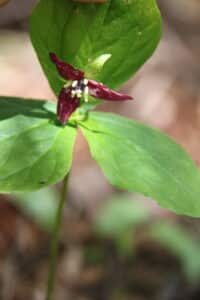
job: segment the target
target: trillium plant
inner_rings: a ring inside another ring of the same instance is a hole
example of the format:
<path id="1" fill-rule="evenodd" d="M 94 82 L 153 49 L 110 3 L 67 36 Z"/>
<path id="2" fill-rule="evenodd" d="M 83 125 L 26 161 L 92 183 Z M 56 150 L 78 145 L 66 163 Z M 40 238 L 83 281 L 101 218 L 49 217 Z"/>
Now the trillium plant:
<path id="1" fill-rule="evenodd" d="M 159 131 L 137 122 L 111 113 L 94 111 L 103 100 L 119 102 L 133 98 L 120 93 L 116 90 L 135 73 L 153 53 L 160 39 L 161 33 L 161 18 L 155 0 L 112 0 L 96 3 L 82 3 L 71 0 L 40 0 L 32 12 L 30 24 L 30 36 L 41 65 L 52 89 L 58 99 L 57 103 L 50 101 L 25 99 L 9 97 L 0 97 L 0 158 L 0 192 L 5 193 L 31 191 L 63 181 L 63 185 L 52 240 L 50 267 L 46 300 L 51 299 L 53 290 L 60 224 L 67 186 L 68 175 L 72 165 L 73 150 L 77 129 L 80 128 L 89 145 L 91 154 L 107 179 L 113 186 L 127 191 L 140 193 L 157 201 L 160 206 L 170 209 L 176 213 L 199 217 L 200 213 L 200 173 L 194 162 L 183 149 L 168 137 Z"/>

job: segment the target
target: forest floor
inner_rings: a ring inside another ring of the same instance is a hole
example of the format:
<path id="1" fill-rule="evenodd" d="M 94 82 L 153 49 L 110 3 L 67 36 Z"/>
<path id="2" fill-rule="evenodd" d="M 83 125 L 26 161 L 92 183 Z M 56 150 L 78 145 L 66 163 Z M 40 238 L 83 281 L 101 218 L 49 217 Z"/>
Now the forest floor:
<path id="1" fill-rule="evenodd" d="M 57 276 L 57 283 L 55 291 L 55 299 L 64 300 L 145 300 L 200 300 L 200 287 L 199 282 L 193 285 L 190 284 L 184 274 L 179 260 L 163 247 L 147 236 L 145 226 L 139 229 L 134 238 L 134 246 L 128 256 L 120 256 L 115 245 L 111 240 L 101 238 L 94 233 L 92 223 L 83 213 L 78 215 L 72 207 L 66 212 L 62 229 L 62 238 L 60 242 Z M 48 256 L 50 241 L 50 236 L 40 229 L 9 202 L 3 199 L 0 203 L 0 226 L 1 230 L 0 249 L 0 299 L 11 300 L 44 299 L 45 285 L 47 279 L 48 263 Z"/>

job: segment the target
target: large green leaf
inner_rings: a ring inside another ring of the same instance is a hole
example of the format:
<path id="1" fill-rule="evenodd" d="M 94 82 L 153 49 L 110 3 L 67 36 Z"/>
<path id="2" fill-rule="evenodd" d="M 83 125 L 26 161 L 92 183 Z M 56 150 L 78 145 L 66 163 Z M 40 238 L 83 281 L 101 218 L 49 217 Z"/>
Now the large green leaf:
<path id="1" fill-rule="evenodd" d="M 76 129 L 70 126 L 62 127 L 56 124 L 54 111 L 56 106 L 52 103 L 43 101 L 24 100 L 16 98 L 12 98 L 0 97 L 0 192 L 26 191 L 35 190 L 54 183 L 62 179 L 68 172 L 71 166 L 72 152 L 75 136 Z"/>
<path id="2" fill-rule="evenodd" d="M 92 155 L 102 169 L 106 177 L 114 186 L 134 192 L 138 192 L 156 199 L 161 206 L 168 208 L 177 213 L 195 216 L 200 216 L 200 173 L 193 162 L 182 148 L 165 135 L 158 131 L 136 122 L 108 113 L 90 113 L 87 121 L 81 123 L 82 130 L 89 144 Z"/>
<path id="3" fill-rule="evenodd" d="M 129 78 L 151 55 L 158 43 L 161 33 L 161 24 L 160 15 L 155 0 L 111 0 L 106 3 L 96 4 L 89 4 L 77 3 L 71 0 L 41 0 L 33 12 L 31 20 L 31 38 L 42 66 L 49 80 L 52 87 L 57 95 L 63 83 L 56 70 L 49 59 L 49 52 L 55 52 L 64 60 L 86 71 L 87 76 L 101 81 L 112 87 L 117 87 Z M 91 63 L 104 54 L 112 54 L 111 58 L 107 61 L 99 73 L 95 72 Z"/>

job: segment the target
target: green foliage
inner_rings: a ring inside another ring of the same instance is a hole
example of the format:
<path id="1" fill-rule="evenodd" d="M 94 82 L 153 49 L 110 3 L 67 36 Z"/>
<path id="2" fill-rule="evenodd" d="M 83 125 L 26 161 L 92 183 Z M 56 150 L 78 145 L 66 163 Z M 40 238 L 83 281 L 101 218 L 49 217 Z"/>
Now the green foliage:
<path id="1" fill-rule="evenodd" d="M 146 126 L 119 116 L 107 113 L 91 113 L 86 121 L 81 123 L 81 128 L 90 146 L 91 154 L 103 171 L 107 179 L 116 187 L 130 191 L 137 192 L 153 198 L 162 206 L 170 209 L 179 214 L 185 214 L 193 216 L 200 216 L 200 207 L 199 203 L 200 195 L 200 173 L 194 163 L 182 148 L 166 136 L 157 130 L 152 129 Z"/>
<path id="2" fill-rule="evenodd" d="M 12 98 L 0 97 L 0 155 L 1 159 L 0 168 L 0 192 L 28 191 L 36 190 L 48 185 L 53 184 L 62 179 L 68 172 L 71 166 L 72 152 L 75 136 L 75 129 L 70 126 L 61 127 L 55 124 L 55 105 L 44 101 L 40 101 L 24 100 L 16 98 Z"/>
<path id="3" fill-rule="evenodd" d="M 148 221 L 149 213 L 147 209 L 138 202 L 124 196 L 116 196 L 103 206 L 95 221 L 95 228 L 98 234 L 104 237 L 108 237 L 113 239 L 116 245 L 117 251 L 120 256 L 129 256 L 133 254 L 133 250 L 134 232 L 139 225 L 143 224 Z"/>
<path id="4" fill-rule="evenodd" d="M 189 280 L 193 283 L 200 279 L 200 241 L 197 241 L 194 236 L 193 238 L 190 232 L 177 224 L 172 224 L 165 222 L 161 222 L 163 223 L 158 223 L 153 225 L 151 229 L 151 233 L 154 238 L 160 242 L 163 246 L 167 248 L 175 255 L 180 259 L 183 268 Z"/>
<path id="5" fill-rule="evenodd" d="M 154 0 L 111 0 L 103 4 L 86 4 L 76 3 L 70 0 L 40 0 L 33 12 L 31 20 L 31 38 L 43 68 L 56 95 L 64 83 L 49 58 L 49 52 L 55 52 L 64 60 L 84 70 L 89 78 L 97 79 L 112 87 L 117 87 L 129 78 L 150 56 L 158 43 L 161 32 L 161 24 L 160 15 Z M 80 124 L 91 150 L 92 155 L 102 169 L 109 182 L 119 188 L 144 194 L 157 200 L 160 205 L 177 213 L 195 216 L 200 216 L 200 173 L 188 155 L 174 142 L 158 131 L 141 124 L 111 114 L 95 113 L 90 113 L 87 118 L 87 110 L 93 107 L 93 103 L 79 108 L 71 118 L 72 124 Z M 5 192 L 34 190 L 55 183 L 63 178 L 71 167 L 72 153 L 76 129 L 69 123 L 64 127 L 57 125 L 55 118 L 55 105 L 42 101 L 38 102 L 3 97 L 0 101 L 0 153 L 1 157 L 0 172 L 0 191 Z"/>
<path id="6" fill-rule="evenodd" d="M 200 278 L 200 241 L 186 229 L 182 226 L 180 224 L 174 223 L 170 220 L 162 220 L 158 221 L 152 218 L 152 216 L 145 206 L 139 202 L 124 196 L 116 196 L 106 203 L 99 212 L 94 225 L 97 232 L 103 237 L 108 237 L 115 241 L 116 248 L 119 254 L 124 256 L 134 255 L 134 239 L 135 241 L 134 232 L 137 227 L 146 225 L 145 230 L 146 234 L 152 238 L 173 254 L 176 258 L 180 260 L 181 265 L 184 272 L 191 284 L 196 284 Z"/>
<path id="7" fill-rule="evenodd" d="M 56 192 L 51 188 L 45 188 L 38 191 L 29 193 L 17 193 L 13 202 L 16 205 L 28 216 L 41 227 L 41 228 L 51 232 L 53 230 L 58 204 L 58 196 Z"/>
<path id="8" fill-rule="evenodd" d="M 132 0 L 128 1 L 118 0 L 111 0 L 103 4 L 87 4 L 76 3 L 70 0 L 41 0 L 38 4 L 33 12 L 31 20 L 31 35 L 32 41 L 38 55 L 39 59 L 53 90 L 57 95 L 63 85 L 62 81 L 49 59 L 49 52 L 54 52 L 64 60 L 86 71 L 86 75 L 90 78 L 99 80 L 111 87 L 117 87 L 127 80 L 151 55 L 158 43 L 161 33 L 161 21 L 158 9 L 154 0 Z M 101 71 L 97 72 L 94 70 L 95 61 L 103 55 L 111 55 L 111 58 L 106 61 Z"/>
<path id="9" fill-rule="evenodd" d="M 115 197 L 106 203 L 100 212 L 95 221 L 95 226 L 97 231 L 104 236 L 119 237 L 127 233 L 127 231 L 133 230 L 136 226 L 143 223 L 148 220 L 149 214 L 146 208 L 138 202 L 124 196 Z"/>

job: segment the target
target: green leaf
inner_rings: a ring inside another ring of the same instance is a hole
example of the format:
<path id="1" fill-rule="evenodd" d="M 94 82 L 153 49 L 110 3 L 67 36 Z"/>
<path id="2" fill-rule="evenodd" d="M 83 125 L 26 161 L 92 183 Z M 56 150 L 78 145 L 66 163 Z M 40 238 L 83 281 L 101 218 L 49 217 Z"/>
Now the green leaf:
<path id="1" fill-rule="evenodd" d="M 55 66 L 49 61 L 49 52 L 55 52 L 62 59 L 86 71 L 86 75 L 90 78 L 96 79 L 114 88 L 120 85 L 133 75 L 142 64 L 150 57 L 158 43 L 161 33 L 161 18 L 155 0 L 111 0 L 106 3 L 100 4 L 89 4 L 77 3 L 71 0 L 40 0 L 33 12 L 31 20 L 31 27 L 30 29 L 32 42 L 38 55 L 39 59 L 53 90 L 57 95 L 63 83 L 57 72 Z M 111 58 L 106 61 L 99 73 L 94 70 L 95 63 L 103 55 L 111 55 Z"/>
<path id="2" fill-rule="evenodd" d="M 95 220 L 95 228 L 98 234 L 99 234 L 103 237 L 108 237 L 114 240 L 119 255 L 123 257 L 129 256 L 133 256 L 133 247 L 134 235 L 136 230 L 140 225 L 144 225 L 149 219 L 149 213 L 148 209 L 139 202 L 129 198 L 123 195 L 118 195 L 120 196 L 115 196 L 106 203 L 102 208 L 97 216 Z"/>
<path id="3" fill-rule="evenodd" d="M 165 135 L 157 130 L 148 127 L 142 124 L 108 113 L 90 113 L 87 120 L 81 123 L 81 128 L 89 144 L 92 156 L 97 162 L 103 171 L 108 180 L 116 187 L 130 191 L 138 192 L 155 199 L 162 206 L 170 209 L 177 213 L 200 217 L 200 173 L 194 163 L 182 148 Z"/>
<path id="4" fill-rule="evenodd" d="M 118 237 L 124 236 L 128 232 L 136 227 L 136 226 L 141 224 L 148 220 L 149 215 L 148 210 L 137 201 L 133 201 L 133 200 L 124 196 L 115 196 L 104 205 L 100 211 L 95 221 L 95 226 L 98 232 L 105 236 L 111 236 Z"/>
<path id="5" fill-rule="evenodd" d="M 179 225 L 177 224 L 172 224 L 165 222 L 161 222 L 154 224 L 151 228 L 151 235 L 161 243 L 161 244 L 167 248 L 175 255 L 180 259 L 184 271 L 191 283 L 197 282 L 200 278 L 200 242 L 193 236 L 191 236 L 191 232 L 188 231 Z"/>
<path id="6" fill-rule="evenodd" d="M 40 189 L 39 191 L 26 193 L 17 193 L 14 195 L 16 199 L 13 199 L 13 203 L 17 206 L 28 216 L 43 229 L 44 229 L 50 232 L 53 232 L 56 216 L 58 205 L 58 196 L 56 192 L 53 188 L 47 187 L 49 188 Z"/>
<path id="7" fill-rule="evenodd" d="M 41 101 L 25 100 L 14 98 L 0 97 L 0 192 L 27 191 L 36 190 L 48 185 L 56 183 L 68 173 L 71 166 L 72 152 L 75 136 L 76 129 L 69 126 L 63 127 L 56 125 L 55 118 L 55 104 L 49 102 Z"/>

